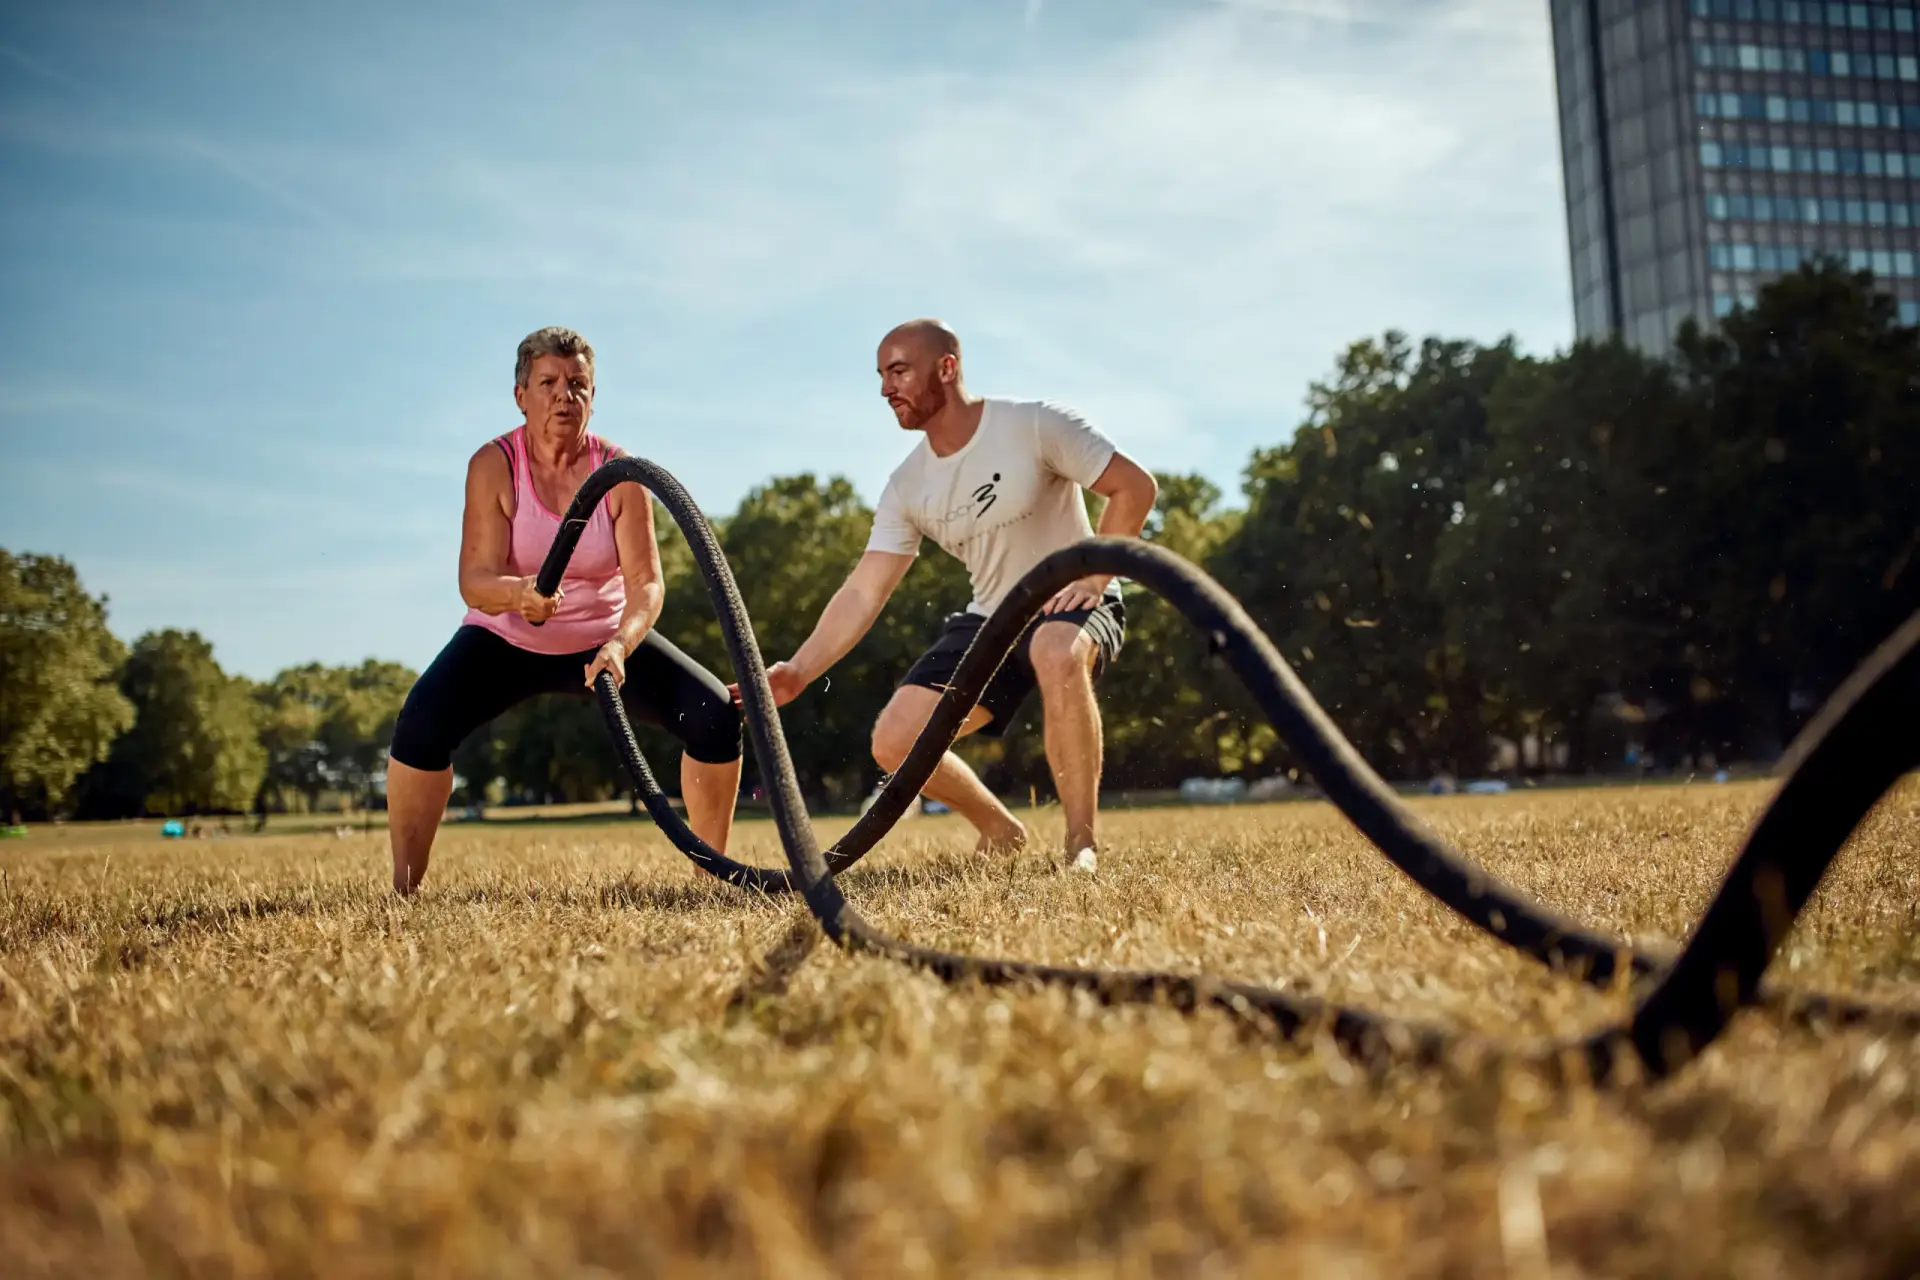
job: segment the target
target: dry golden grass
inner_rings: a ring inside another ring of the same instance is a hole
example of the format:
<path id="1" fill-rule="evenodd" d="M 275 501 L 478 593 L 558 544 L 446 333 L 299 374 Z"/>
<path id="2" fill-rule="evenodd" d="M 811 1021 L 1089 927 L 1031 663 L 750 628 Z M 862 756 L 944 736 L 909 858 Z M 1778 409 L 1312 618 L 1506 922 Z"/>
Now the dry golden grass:
<path id="1" fill-rule="evenodd" d="M 181 843 L 44 835 L 0 846 L 0 1099 L 0 1231 L 7 1275 L 646 1275 L 690 1267 L 763 1274 L 1894 1276 L 1920 1272 L 1920 1044 L 1868 1029 L 1823 1035 L 1754 1012 L 1677 1082 L 1605 1095 L 1555 1092 L 1522 1075 L 1452 1081 L 1407 1070 L 1372 1079 L 1327 1050 L 1271 1044 L 1215 1014 L 1100 1009 L 1058 992 L 956 992 L 882 961 L 809 945 L 794 903 L 758 901 L 697 875 L 648 824 L 448 827 L 419 901 L 391 899 L 383 833 Z M 980 864 L 952 819 L 915 820 L 842 882 L 880 925 L 925 943 L 1066 962 L 1198 970 L 1297 987 L 1520 1041 L 1581 1030 L 1625 1008 L 1503 951 L 1436 909 L 1323 805 L 1113 814 L 1096 878 L 1051 872 L 1038 856 Z M 1418 807 L 1471 855 L 1570 915 L 1624 935 L 1680 940 L 1769 791 L 1753 786 L 1450 798 Z M 1778 980 L 1920 999 L 1919 786 L 1908 785 L 1856 836 L 1774 970 Z M 770 826 L 745 824 L 737 851 L 764 864 L 780 860 Z"/>

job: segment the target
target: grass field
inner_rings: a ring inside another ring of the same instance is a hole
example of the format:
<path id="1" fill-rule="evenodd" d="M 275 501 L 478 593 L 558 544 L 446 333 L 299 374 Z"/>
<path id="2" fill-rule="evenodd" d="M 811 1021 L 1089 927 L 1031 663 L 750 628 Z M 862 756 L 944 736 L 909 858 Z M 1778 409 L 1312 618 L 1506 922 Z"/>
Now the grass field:
<path id="1" fill-rule="evenodd" d="M 450 825 L 418 901 L 392 899 L 383 832 L 173 842 L 77 828 L 0 843 L 0 1236 L 4 1275 L 479 1276 L 658 1274 L 690 1267 L 768 1275 L 1897 1276 L 1920 1274 L 1920 1044 L 1867 1029 L 1821 1034 L 1754 1012 L 1678 1081 L 1603 1095 L 1552 1090 L 1521 1074 L 1452 1081 L 1407 1070 L 1370 1078 L 1328 1049 L 1269 1043 L 1220 1016 L 1100 1009 L 1055 992 L 948 991 L 927 978 L 817 944 L 796 903 L 759 901 L 699 876 L 645 822 Z M 1444 916 L 1324 805 L 1114 814 L 1097 876 L 1056 873 L 1036 854 L 981 863 L 954 819 L 915 819 L 842 880 L 851 898 L 880 925 L 924 943 L 1064 962 L 1195 970 L 1280 984 L 1517 1040 L 1574 1032 L 1622 1013 L 1626 1000 L 1554 978 Z M 1680 941 L 1769 789 L 1738 785 L 1423 800 L 1414 807 L 1471 855 L 1569 915 L 1624 936 Z M 1908 783 L 1858 833 L 1773 969 L 1776 980 L 1920 1001 L 1920 784 Z M 768 865 L 781 859 L 769 824 L 744 823 L 735 851 Z"/>

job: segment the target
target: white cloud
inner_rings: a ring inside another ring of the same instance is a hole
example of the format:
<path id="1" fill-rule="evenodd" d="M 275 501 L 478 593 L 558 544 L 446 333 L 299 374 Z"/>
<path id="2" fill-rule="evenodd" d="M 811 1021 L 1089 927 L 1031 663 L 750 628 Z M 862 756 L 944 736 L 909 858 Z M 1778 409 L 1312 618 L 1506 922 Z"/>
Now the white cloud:
<path id="1" fill-rule="evenodd" d="M 1511 4 L 1408 7 L 1389 30 L 1213 11 L 1045 74 L 984 77 L 925 95 L 878 156 L 878 187 L 858 192 L 883 210 L 789 208 L 791 231 L 824 264 L 860 257 L 846 243 L 877 223 L 883 238 L 867 252 L 909 264 L 974 325 L 1031 354 L 1004 372 L 1024 382 L 1113 389 L 1108 420 L 1121 435 L 1177 445 L 1181 423 L 1210 415 L 1262 415 L 1270 440 L 1293 421 L 1302 392 L 1345 342 L 1393 325 L 1491 338 L 1515 328 L 1536 345 L 1561 342 L 1567 329 L 1557 165 L 1545 16 L 1517 17 Z M 691 255 L 682 262 L 692 291 L 728 290 L 727 264 Z M 772 195 L 746 186 L 731 202 L 764 208 Z"/>
<path id="2" fill-rule="evenodd" d="M 1536 347 L 1564 341 L 1567 326 L 1556 150 L 1545 17 L 1485 2 L 1386 9 L 1379 5 L 1233 5 L 1180 13 L 1148 35 L 1029 69 L 930 75 L 836 64 L 832 55 L 782 44 L 759 71 L 774 106 L 762 113 L 721 117 L 580 189 L 575 272 L 646 289 L 697 333 L 725 333 L 817 307 L 825 324 L 885 297 L 923 298 L 1001 353 L 983 390 L 1009 386 L 1078 401 L 1157 465 L 1205 464 L 1223 480 L 1238 472 L 1249 441 L 1220 442 L 1205 421 L 1227 419 L 1269 444 L 1296 421 L 1302 393 L 1346 342 L 1394 326 L 1491 338 L 1516 329 Z M 807 419 L 777 408 L 785 392 L 749 384 L 730 387 L 749 421 L 778 415 L 784 429 Z M 810 424 L 825 450 L 844 437 L 845 404 Z M 543 182 L 528 170 L 494 180 L 494 195 L 540 189 Z M 850 470 L 878 472 L 877 461 L 841 455 Z"/>
<path id="3" fill-rule="evenodd" d="M 425 201 L 419 229 L 375 245 L 361 269 L 426 281 L 532 279 L 651 291 L 700 321 L 744 324 L 804 302 L 834 302 L 871 284 L 924 278 L 963 289 L 962 273 L 993 281 L 1008 305 L 1026 306 L 1021 281 L 1071 283 L 1097 318 L 1118 298 L 1163 295 L 1221 317 L 1303 313 L 1369 289 L 1365 310 L 1387 316 L 1399 281 L 1417 292 L 1422 269 L 1408 249 L 1438 265 L 1489 222 L 1560 228 L 1546 19 L 1513 3 L 1406 5 L 1319 3 L 1245 3 L 1180 10 L 1137 40 L 1056 56 L 1041 65 L 980 66 L 934 74 L 855 63 L 781 29 L 731 52 L 764 108 L 638 118 L 624 144 L 573 162 L 508 143 L 487 156 L 412 147 L 381 179 L 397 202 Z M 481 233 L 449 236 L 427 218 L 458 210 Z M 303 157 L 298 168 L 326 173 L 327 157 Z M 341 178 L 366 157 L 336 156 Z"/>
<path id="4" fill-rule="evenodd" d="M 554 223 L 543 193 L 565 189 L 574 235 L 532 252 L 522 270 L 644 293 L 700 334 L 740 331 L 773 317 L 818 307 L 825 323 L 880 296 L 921 296 L 1034 354 L 1002 370 L 1022 382 L 1116 387 L 1124 427 L 1142 432 L 1209 415 L 1264 415 L 1273 431 L 1292 421 L 1302 392 L 1345 342 L 1393 325 L 1491 338 L 1515 328 L 1538 346 L 1566 337 L 1564 261 L 1546 17 L 1511 3 L 1386 6 L 1330 3 L 1227 4 L 1177 12 L 1144 37 L 1030 66 L 932 75 L 853 65 L 786 40 L 735 50 L 755 73 L 768 109 L 657 129 L 649 147 L 571 176 L 529 161 L 456 162 L 452 187 L 520 230 Z M 456 243 L 408 259 L 416 271 L 491 271 L 499 256 Z"/>

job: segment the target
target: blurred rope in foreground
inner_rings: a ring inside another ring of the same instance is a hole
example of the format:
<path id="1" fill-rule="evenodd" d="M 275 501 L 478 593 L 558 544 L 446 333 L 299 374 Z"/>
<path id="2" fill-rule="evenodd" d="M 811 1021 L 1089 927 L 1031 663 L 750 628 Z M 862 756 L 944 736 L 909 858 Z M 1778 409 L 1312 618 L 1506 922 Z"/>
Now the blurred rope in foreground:
<path id="1" fill-rule="evenodd" d="M 812 831 L 744 603 L 709 523 L 676 478 L 652 462 L 631 457 L 608 461 L 581 484 L 537 577 L 539 591 L 554 592 L 594 506 L 617 483 L 638 482 L 660 499 L 685 535 L 720 621 L 788 868 L 742 865 L 700 841 L 675 812 L 640 751 L 610 675 L 597 680 L 598 700 L 624 762 L 655 822 L 694 863 L 733 885 L 767 894 L 798 890 L 827 936 L 844 949 L 884 955 L 953 983 L 1046 984 L 1084 991 L 1105 1004 L 1165 1002 L 1184 1011 L 1214 1006 L 1292 1037 L 1324 1033 L 1362 1060 L 1470 1064 L 1518 1056 L 1569 1077 L 1600 1083 L 1634 1075 L 1657 1080 L 1681 1069 L 1717 1038 L 1740 1008 L 1761 1003 L 1815 1024 L 1872 1021 L 1920 1031 L 1920 1010 L 1765 988 L 1761 978 L 1782 940 L 1859 822 L 1920 757 L 1920 614 L 1907 621 L 1857 668 L 1790 747 L 1780 789 L 1754 826 L 1689 940 L 1677 956 L 1650 956 L 1568 921 L 1476 866 L 1420 823 L 1341 734 L 1276 649 L 1226 590 L 1193 563 L 1147 542 L 1095 537 L 1060 550 L 1033 567 L 983 625 L 915 746 L 866 814 L 833 846 L 821 851 Z M 1408 877 L 1471 924 L 1538 961 L 1599 987 L 1632 980 L 1638 990 L 1631 1018 L 1571 1040 L 1522 1046 L 1492 1043 L 1429 1025 L 1264 987 L 1173 973 L 1068 968 L 942 952 L 888 936 L 863 919 L 833 879 L 869 851 L 905 813 L 1017 637 L 1059 587 L 1093 573 L 1124 576 L 1159 593 L 1210 639 L 1330 801 Z"/>

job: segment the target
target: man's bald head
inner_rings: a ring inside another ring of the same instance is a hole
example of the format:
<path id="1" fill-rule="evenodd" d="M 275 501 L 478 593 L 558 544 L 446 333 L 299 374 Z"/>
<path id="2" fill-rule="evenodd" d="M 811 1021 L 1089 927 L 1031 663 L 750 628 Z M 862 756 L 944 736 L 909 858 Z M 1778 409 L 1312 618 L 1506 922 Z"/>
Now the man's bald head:
<path id="1" fill-rule="evenodd" d="M 920 429 L 945 407 L 951 397 L 965 395 L 960 366 L 961 344 L 953 330 L 937 319 L 915 319 L 893 327 L 878 345 L 877 364 L 883 392 L 903 429 Z"/>
<path id="2" fill-rule="evenodd" d="M 957 362 L 961 355 L 961 344 L 957 335 L 944 321 L 928 318 L 908 320 L 897 326 L 886 335 L 882 342 L 882 347 L 894 343 L 909 344 L 935 359 L 951 355 Z"/>

